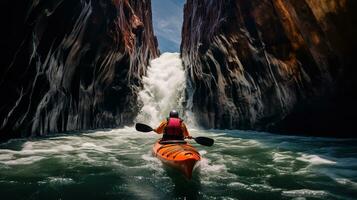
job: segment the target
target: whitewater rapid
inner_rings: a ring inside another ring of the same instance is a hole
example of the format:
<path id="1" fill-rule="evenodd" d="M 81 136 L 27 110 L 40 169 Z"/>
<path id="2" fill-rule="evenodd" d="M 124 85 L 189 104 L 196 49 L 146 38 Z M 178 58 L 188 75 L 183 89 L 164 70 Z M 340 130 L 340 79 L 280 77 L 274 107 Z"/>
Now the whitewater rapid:
<path id="1" fill-rule="evenodd" d="M 138 122 L 142 122 L 154 125 L 159 124 L 159 122 L 167 117 L 169 112 L 174 109 L 179 111 L 183 116 L 184 110 L 182 106 L 182 102 L 184 99 L 185 85 L 186 83 L 185 74 L 180 57 L 180 53 L 163 53 L 160 57 L 151 61 L 146 74 L 143 78 L 143 82 L 144 86 L 143 90 L 139 92 L 139 102 L 141 102 L 143 106 L 136 120 Z"/>
<path id="2" fill-rule="evenodd" d="M 284 199 L 354 199 L 357 195 L 357 155 L 356 139 L 340 139 L 318 138 L 274 135 L 268 133 L 214 130 L 208 131 L 190 129 L 192 135 L 210 137 L 214 139 L 216 144 L 212 147 L 205 147 L 193 143 L 203 157 L 198 166 L 200 170 L 194 174 L 193 180 L 187 181 L 182 175 L 164 167 L 161 162 L 151 155 L 151 149 L 154 143 L 160 136 L 153 133 L 138 133 L 132 128 L 127 127 L 122 129 L 104 130 L 93 131 L 33 139 L 29 141 L 23 140 L 13 140 L 0 145 L 0 189 L 1 199 L 160 199 L 269 199 L 273 200 Z"/>
<path id="3" fill-rule="evenodd" d="M 160 135 L 153 133 L 138 133 L 132 126 L 120 129 L 88 131 L 27 140 L 19 139 L 0 144 L 0 189 L 1 199 L 160 199 L 256 199 L 273 200 L 341 199 L 353 200 L 357 195 L 357 139 L 337 139 L 275 135 L 266 133 L 244 131 L 210 130 L 193 129 L 193 125 L 188 125 L 191 136 L 205 136 L 215 139 L 214 147 L 205 147 L 192 142 L 202 156 L 192 180 L 188 181 L 179 173 L 163 166 L 159 160 L 152 156 L 151 148 Z M 146 75 L 143 79 L 144 86 L 138 97 L 143 106 L 136 120 L 154 126 L 167 116 L 171 109 L 177 109 L 189 124 L 193 121 L 182 106 L 186 80 L 179 53 L 165 53 L 151 62 Z"/>

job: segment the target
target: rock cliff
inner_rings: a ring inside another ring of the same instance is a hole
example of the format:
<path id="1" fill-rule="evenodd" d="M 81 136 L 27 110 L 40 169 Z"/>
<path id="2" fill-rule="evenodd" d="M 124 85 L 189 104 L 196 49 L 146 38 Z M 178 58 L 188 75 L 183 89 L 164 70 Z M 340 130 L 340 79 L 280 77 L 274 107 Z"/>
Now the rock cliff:
<path id="1" fill-rule="evenodd" d="M 356 81 L 352 72 L 355 65 L 353 50 L 356 46 L 357 26 L 356 1 L 351 0 L 197 0 L 187 0 L 184 10 L 184 22 L 182 32 L 181 54 L 188 78 L 187 99 L 186 106 L 195 113 L 199 123 L 204 127 L 211 128 L 231 128 L 265 130 L 271 130 L 288 133 L 303 133 L 317 135 L 338 136 L 344 133 L 348 134 L 356 121 Z"/>
<path id="2" fill-rule="evenodd" d="M 145 73 L 149 60 L 158 56 L 157 43 L 152 29 L 150 0 L 28 0 L 1 1 L 2 28 L 1 51 L 3 56 L 1 60 L 0 79 L 0 136 L 1 140 L 16 137 L 40 135 L 57 132 L 86 129 L 115 127 L 131 123 L 138 110 L 137 99 L 137 90 L 141 85 L 141 76 Z"/>

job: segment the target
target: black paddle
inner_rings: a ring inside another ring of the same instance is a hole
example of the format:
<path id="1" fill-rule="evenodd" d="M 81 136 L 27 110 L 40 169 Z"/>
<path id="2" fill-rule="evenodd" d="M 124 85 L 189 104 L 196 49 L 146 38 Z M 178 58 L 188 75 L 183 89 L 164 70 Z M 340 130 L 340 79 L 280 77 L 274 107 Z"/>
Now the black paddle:
<path id="1" fill-rule="evenodd" d="M 154 129 L 149 126 L 145 124 L 140 123 L 136 123 L 135 127 L 137 131 L 144 132 L 149 132 L 154 131 L 152 130 Z"/>
<path id="2" fill-rule="evenodd" d="M 192 139 L 193 139 L 199 144 L 206 146 L 212 146 L 214 144 L 214 140 L 210 138 L 206 137 L 192 137 Z M 135 127 L 137 131 L 144 132 L 150 132 L 155 130 L 149 126 L 145 124 L 140 123 L 136 123 Z"/>

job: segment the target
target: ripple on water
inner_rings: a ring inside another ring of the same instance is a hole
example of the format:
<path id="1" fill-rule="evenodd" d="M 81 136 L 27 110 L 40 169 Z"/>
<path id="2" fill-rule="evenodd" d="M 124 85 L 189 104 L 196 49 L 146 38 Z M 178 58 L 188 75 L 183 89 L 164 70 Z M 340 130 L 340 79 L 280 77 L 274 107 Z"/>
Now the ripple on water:
<path id="1" fill-rule="evenodd" d="M 0 164 L 2 161 L 6 161 L 14 159 L 13 153 L 12 155 L 11 153 L 9 154 L 0 154 Z M 0 151 L 0 153 L 2 153 L 2 151 Z"/>
<path id="2" fill-rule="evenodd" d="M 252 188 L 249 186 L 243 183 L 239 182 L 232 182 L 228 184 L 229 187 L 233 187 L 235 189 L 240 189 L 254 191 L 253 188 Z"/>
<path id="3" fill-rule="evenodd" d="M 294 160 L 296 159 L 291 155 L 291 152 L 272 152 L 272 157 L 274 162 L 279 163 L 284 163 L 288 162 L 290 163 Z"/>
<path id="4" fill-rule="evenodd" d="M 44 184 L 59 185 L 68 185 L 73 184 L 76 182 L 71 178 L 55 177 L 49 177 L 45 180 L 37 182 L 40 184 Z"/>
<path id="5" fill-rule="evenodd" d="M 28 165 L 33 164 L 41 160 L 45 159 L 45 157 L 39 156 L 29 156 L 31 157 L 18 158 L 10 160 L 5 161 L 1 162 L 6 165 Z"/>
<path id="6" fill-rule="evenodd" d="M 335 163 L 337 162 L 333 161 L 323 158 L 321 158 L 321 157 L 317 155 L 313 155 L 301 154 L 301 156 L 296 159 L 302 161 L 307 162 L 313 165 L 317 165 L 330 164 L 328 165 L 337 164 Z"/>
<path id="7" fill-rule="evenodd" d="M 152 155 L 151 151 L 144 154 L 140 157 L 145 161 L 143 164 L 143 165 L 137 167 L 140 168 L 149 169 L 161 174 L 164 173 L 165 170 L 164 170 L 162 162 L 157 159 L 156 157 L 152 156 Z"/>
<path id="8" fill-rule="evenodd" d="M 108 153 L 112 151 L 111 150 L 104 147 L 105 146 L 101 146 L 88 142 L 81 144 L 81 146 L 79 150 L 94 150 L 100 152 Z"/>
<path id="9" fill-rule="evenodd" d="M 293 190 L 283 191 L 282 194 L 283 196 L 290 197 L 296 197 L 313 198 L 321 198 L 323 199 L 328 197 L 330 195 L 325 191 L 319 190 L 301 189 L 299 190 Z"/>
<path id="10" fill-rule="evenodd" d="M 335 181 L 342 185 L 346 187 L 351 187 L 353 189 L 357 190 L 357 183 L 346 178 L 335 178 Z"/>
<path id="11" fill-rule="evenodd" d="M 199 130 L 190 132 L 194 136 L 205 136 L 214 138 L 216 142 L 213 147 L 206 147 L 194 144 L 202 156 L 202 160 L 198 164 L 200 169 L 191 182 L 187 182 L 175 173 L 171 174 L 158 159 L 151 155 L 151 147 L 159 136 L 155 134 L 132 134 L 136 130 L 132 129 L 116 129 L 68 136 L 64 135 L 57 137 L 28 141 L 14 141 L 4 144 L 0 148 L 0 190 L 5 190 L 11 188 L 22 189 L 24 182 L 33 184 L 30 192 L 44 192 L 34 187 L 55 188 L 60 193 L 62 189 L 72 188 L 72 184 L 79 189 L 72 192 L 77 194 L 86 193 L 91 189 L 104 197 L 109 194 L 116 200 L 122 197 L 142 199 L 149 197 L 159 197 L 163 199 L 182 199 L 186 195 L 189 200 L 191 196 L 187 196 L 185 190 L 204 199 L 251 199 L 292 199 L 296 200 L 311 199 L 334 199 L 335 195 L 341 199 L 352 199 L 357 193 L 357 158 L 353 144 L 348 147 L 343 147 L 344 141 L 339 141 L 337 146 L 333 146 L 334 140 L 323 140 L 319 142 L 301 137 L 272 137 L 271 135 L 234 132 L 227 134 L 222 131 L 218 134 Z M 22 197 L 28 197 L 24 188 Z"/>

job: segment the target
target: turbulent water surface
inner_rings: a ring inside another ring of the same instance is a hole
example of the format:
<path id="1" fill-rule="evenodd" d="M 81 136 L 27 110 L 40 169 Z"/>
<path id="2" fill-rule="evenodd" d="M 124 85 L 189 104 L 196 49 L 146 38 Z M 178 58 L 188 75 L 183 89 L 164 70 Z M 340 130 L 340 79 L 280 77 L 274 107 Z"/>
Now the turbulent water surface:
<path id="1" fill-rule="evenodd" d="M 191 181 L 187 180 L 177 172 L 163 167 L 161 163 L 151 155 L 151 147 L 159 136 L 153 133 L 138 133 L 132 128 L 119 129 L 96 131 L 34 139 L 29 141 L 21 140 L 13 140 L 0 145 L 0 189 L 1 199 L 185 199 L 253 199 L 354 199 L 357 195 L 357 148 L 355 139 L 331 139 L 273 135 L 265 133 L 234 131 L 211 131 L 191 130 L 193 136 L 208 136 L 214 138 L 216 142 L 213 147 L 206 147 L 195 145 L 203 157 Z"/>
<path id="2" fill-rule="evenodd" d="M 266 133 L 235 131 L 215 131 L 191 130 L 192 136 L 209 136 L 216 140 L 214 147 L 206 147 L 195 144 L 203 158 L 199 163 L 192 180 L 187 180 L 179 173 L 163 166 L 161 162 L 151 155 L 151 147 L 160 136 L 153 133 L 140 133 L 131 128 L 85 132 L 28 140 L 13 140 L 0 145 L 0 199 L 168 199 L 289 199 L 299 200 L 310 199 L 354 199 L 357 195 L 357 139 L 332 139 L 273 135 Z M 193 127 L 195 119 L 187 112 L 183 112 L 182 103 L 186 82 L 179 53 L 164 53 L 158 58 L 152 61 L 144 80 L 144 89 L 138 94 L 143 106 L 136 120 L 154 126 L 173 109 L 179 110 L 189 127 Z"/>
<path id="3" fill-rule="evenodd" d="M 151 61 L 147 71 L 147 75 L 143 79 L 144 86 L 143 90 L 139 92 L 139 101 L 143 103 L 143 106 L 137 117 L 137 121 L 141 122 L 154 123 L 159 123 L 162 119 L 166 118 L 171 109 L 175 109 L 179 110 L 182 114 L 183 109 L 181 105 L 184 98 L 185 81 L 185 75 L 179 53 L 164 53 L 158 58 Z"/>

